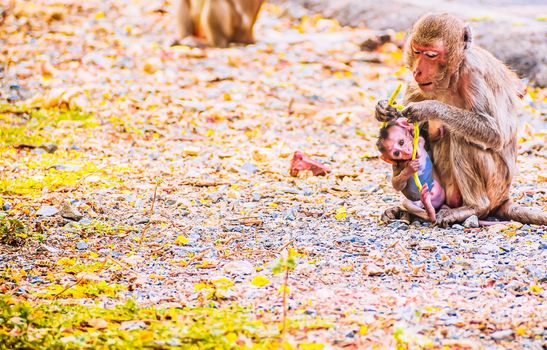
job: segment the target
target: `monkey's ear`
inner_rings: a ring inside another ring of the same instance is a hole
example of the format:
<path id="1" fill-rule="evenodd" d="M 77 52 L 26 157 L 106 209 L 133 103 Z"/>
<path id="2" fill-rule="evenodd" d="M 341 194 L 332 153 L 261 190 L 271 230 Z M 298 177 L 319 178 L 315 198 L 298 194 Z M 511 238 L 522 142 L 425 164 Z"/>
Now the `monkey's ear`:
<path id="1" fill-rule="evenodd" d="M 404 118 L 398 118 L 396 121 L 396 125 L 400 126 L 401 127 L 406 129 L 411 130 L 413 129 L 413 125 L 411 125 L 408 121 L 408 119 L 403 117 Z"/>
<path id="2" fill-rule="evenodd" d="M 393 160 L 388 158 L 383 154 L 381 154 L 380 156 L 380 160 L 381 159 L 390 164 L 394 165 L 395 164 L 395 160 L 394 162 Z"/>
<path id="3" fill-rule="evenodd" d="M 467 49 L 471 46 L 472 38 L 472 34 L 469 25 L 466 25 L 464 29 L 463 36 L 463 40 L 465 45 L 464 48 Z"/>

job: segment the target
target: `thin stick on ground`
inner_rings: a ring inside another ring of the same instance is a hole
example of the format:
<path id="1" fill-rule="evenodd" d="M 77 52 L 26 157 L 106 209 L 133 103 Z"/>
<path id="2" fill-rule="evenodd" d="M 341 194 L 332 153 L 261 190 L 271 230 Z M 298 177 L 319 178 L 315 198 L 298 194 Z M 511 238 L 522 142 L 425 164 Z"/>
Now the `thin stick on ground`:
<path id="1" fill-rule="evenodd" d="M 145 234 L 150 226 L 152 221 L 152 216 L 154 212 L 155 202 L 156 202 L 157 192 L 159 185 L 162 181 L 158 178 L 156 178 L 156 184 L 154 189 L 153 200 L 152 198 L 151 208 L 148 214 L 148 222 L 143 229 L 141 235 L 139 243 L 139 249 L 142 245 L 142 243 L 144 239 Z"/>
<path id="2" fill-rule="evenodd" d="M 283 285 L 283 299 L 282 303 L 283 307 L 282 324 L 282 337 L 284 337 L 286 331 L 287 313 L 287 293 L 288 285 L 289 271 L 289 267 L 287 266 L 286 265 L 285 269 Z"/>

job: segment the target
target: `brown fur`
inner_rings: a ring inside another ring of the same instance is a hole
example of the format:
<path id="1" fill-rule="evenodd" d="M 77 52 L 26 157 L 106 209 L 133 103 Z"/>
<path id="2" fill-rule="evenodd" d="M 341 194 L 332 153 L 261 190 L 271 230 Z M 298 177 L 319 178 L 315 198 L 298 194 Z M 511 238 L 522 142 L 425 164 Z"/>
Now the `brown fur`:
<path id="1" fill-rule="evenodd" d="M 188 36 L 193 35 L 204 40 L 207 45 L 218 47 L 226 47 L 231 43 L 249 44 L 254 42 L 253 31 L 253 27 L 258 15 L 263 0 L 177 0 L 177 18 L 178 40 L 181 40 Z"/>
<path id="2" fill-rule="evenodd" d="M 410 34 L 405 54 L 408 66 L 414 70 L 415 58 L 409 46 L 413 41 L 425 47 L 440 42 L 444 44 L 445 62 L 435 61 L 434 88 L 429 91 L 423 91 L 416 82 L 409 83 L 404 103 L 409 105 L 401 114 L 415 120 L 432 122 L 436 125 L 442 124 L 446 132 L 445 136 L 431 143 L 432 157 L 447 196 L 447 204 L 454 209 L 440 210 L 437 223 L 445 225 L 464 220 L 473 214 L 481 218 L 492 215 L 525 223 L 547 224 L 547 213 L 530 211 L 509 201 L 509 189 L 516 167 L 517 144 L 516 140 L 517 124 L 516 116 L 522 89 L 516 75 L 488 52 L 478 47 L 471 46 L 469 29 L 464 22 L 450 15 L 437 15 L 426 15 L 415 24 Z M 381 119 L 382 109 L 377 106 L 377 118 Z"/>

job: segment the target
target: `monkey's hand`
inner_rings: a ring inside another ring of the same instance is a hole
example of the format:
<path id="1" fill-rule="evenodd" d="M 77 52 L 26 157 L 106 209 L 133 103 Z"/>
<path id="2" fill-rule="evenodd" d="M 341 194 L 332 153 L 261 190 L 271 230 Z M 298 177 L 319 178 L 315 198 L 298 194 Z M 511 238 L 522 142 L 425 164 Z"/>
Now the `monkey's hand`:
<path id="1" fill-rule="evenodd" d="M 425 101 L 409 103 L 401 112 L 402 116 L 408 118 L 409 122 L 421 122 L 429 120 L 438 118 L 438 107 L 439 101 L 427 100 Z"/>
<path id="2" fill-rule="evenodd" d="M 389 105 L 387 100 L 380 100 L 377 104 L 375 110 L 375 117 L 378 121 L 383 122 L 387 122 L 398 118 L 402 116 L 400 111 L 398 110 L 394 107 L 390 105 Z"/>

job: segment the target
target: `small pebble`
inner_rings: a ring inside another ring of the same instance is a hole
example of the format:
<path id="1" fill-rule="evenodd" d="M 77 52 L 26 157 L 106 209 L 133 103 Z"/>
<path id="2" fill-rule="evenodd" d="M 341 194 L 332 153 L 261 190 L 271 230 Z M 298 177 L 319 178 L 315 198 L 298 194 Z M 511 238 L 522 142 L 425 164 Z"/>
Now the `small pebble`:
<path id="1" fill-rule="evenodd" d="M 261 195 L 259 193 L 255 192 L 253 192 L 252 195 L 252 200 L 255 202 L 259 201 L 261 199 Z"/>
<path id="2" fill-rule="evenodd" d="M 477 216 L 476 215 L 472 215 L 464 221 L 463 226 L 466 228 L 478 228 L 479 226 L 479 221 Z"/>
<path id="3" fill-rule="evenodd" d="M 76 248 L 79 250 L 85 250 L 89 248 L 89 245 L 84 241 L 78 241 L 76 245 Z"/>
<path id="4" fill-rule="evenodd" d="M 48 205 L 43 205 L 36 213 L 37 215 L 42 216 L 48 217 L 56 215 L 59 211 L 56 207 Z"/>
<path id="5" fill-rule="evenodd" d="M 493 333 L 490 335 L 492 339 L 497 340 L 495 341 L 506 340 L 512 338 L 513 334 L 513 330 L 509 330 L 511 329 L 507 330 L 503 330 L 497 331 Z"/>
<path id="6" fill-rule="evenodd" d="M 42 149 L 48 153 L 54 153 L 58 148 L 59 147 L 55 144 L 51 143 L 47 144 L 43 144 L 38 147 L 41 149 Z"/>
<path id="7" fill-rule="evenodd" d="M 258 172 L 258 168 L 253 164 L 249 162 L 246 162 L 240 169 L 243 171 L 245 171 L 251 174 L 256 174 L 254 173 Z"/>
<path id="8" fill-rule="evenodd" d="M 409 229 L 409 225 L 403 222 L 399 221 L 395 221 L 387 225 L 390 229 L 391 228 L 398 230 L 407 230 Z"/>

